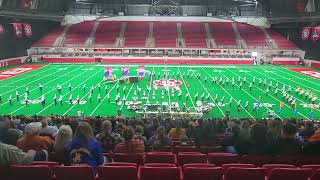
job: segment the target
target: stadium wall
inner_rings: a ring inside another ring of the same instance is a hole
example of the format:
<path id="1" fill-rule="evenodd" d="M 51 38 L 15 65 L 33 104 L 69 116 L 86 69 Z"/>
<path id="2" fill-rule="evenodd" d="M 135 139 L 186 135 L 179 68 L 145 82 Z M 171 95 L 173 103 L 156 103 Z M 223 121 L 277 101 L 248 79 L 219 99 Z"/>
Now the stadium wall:
<path id="1" fill-rule="evenodd" d="M 5 67 L 7 66 L 20 64 L 24 63 L 27 58 L 27 56 L 24 56 L 20 57 L 12 58 L 0 60 L 0 67 Z"/>
<path id="2" fill-rule="evenodd" d="M 50 30 L 59 26 L 59 23 L 39 20 L 24 20 L 16 21 L 12 19 L 2 18 L 0 16 L 0 21 L 2 25 L 3 25 L 5 30 L 4 34 L 0 36 L 0 60 L 3 59 L 18 57 L 27 55 L 27 51 L 31 46 L 33 44 L 50 31 Z M 32 37 L 28 38 L 28 37 L 17 38 L 15 35 L 11 24 L 9 24 L 13 22 L 30 23 L 32 27 Z"/>

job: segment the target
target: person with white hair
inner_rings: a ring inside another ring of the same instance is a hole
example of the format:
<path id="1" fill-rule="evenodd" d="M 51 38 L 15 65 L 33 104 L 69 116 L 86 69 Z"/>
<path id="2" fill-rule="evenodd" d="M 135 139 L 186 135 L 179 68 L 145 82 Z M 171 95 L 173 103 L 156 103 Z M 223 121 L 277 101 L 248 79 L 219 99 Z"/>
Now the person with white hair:
<path id="1" fill-rule="evenodd" d="M 42 135 L 46 136 L 47 134 L 47 136 L 54 137 L 58 131 L 58 128 L 55 126 L 51 126 L 49 125 L 51 121 L 51 118 L 49 117 L 44 119 L 43 119 L 39 122 L 41 122 L 41 127 L 39 131 L 39 134 Z"/>
<path id="2" fill-rule="evenodd" d="M 62 125 L 59 129 L 57 134 L 55 138 L 55 142 L 53 146 L 55 153 L 55 154 L 56 159 L 55 160 L 62 164 L 68 164 L 68 162 L 66 159 L 65 154 L 66 146 L 71 142 L 73 134 L 71 127 L 68 125 Z"/>
<path id="3" fill-rule="evenodd" d="M 49 150 L 51 149 L 53 144 L 53 140 L 48 137 L 44 136 L 39 136 L 39 132 L 41 125 L 41 123 L 39 122 L 33 122 L 26 125 L 24 135 L 22 138 L 18 139 L 17 143 L 17 147 L 21 149 L 26 152 L 30 150 L 40 151 L 41 150 Z"/>

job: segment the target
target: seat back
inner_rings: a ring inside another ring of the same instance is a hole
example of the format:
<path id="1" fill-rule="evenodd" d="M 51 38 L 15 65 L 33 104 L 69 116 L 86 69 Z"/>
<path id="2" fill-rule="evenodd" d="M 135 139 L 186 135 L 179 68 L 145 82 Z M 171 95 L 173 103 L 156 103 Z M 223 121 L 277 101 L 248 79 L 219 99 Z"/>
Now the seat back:
<path id="1" fill-rule="evenodd" d="M 145 166 L 143 167 L 176 167 L 176 165 L 175 164 L 165 163 L 147 163 L 143 165 Z"/>
<path id="2" fill-rule="evenodd" d="M 93 170 L 90 166 L 82 165 L 80 166 L 58 166 L 54 167 L 54 173 L 56 177 L 56 180 L 94 180 L 94 174 Z"/>
<path id="3" fill-rule="evenodd" d="M 99 179 L 104 180 L 136 180 L 137 178 L 137 167 L 133 166 L 99 166 L 98 169 L 98 173 Z"/>
<path id="4" fill-rule="evenodd" d="M 127 162 L 134 163 L 138 164 L 138 165 L 143 163 L 143 159 L 142 155 L 138 154 L 133 154 L 119 153 L 115 153 L 114 155 L 113 153 L 113 158 L 114 162 Z"/>
<path id="5" fill-rule="evenodd" d="M 140 176 L 140 180 L 180 180 L 180 172 L 178 167 L 143 167 L 145 166 L 141 167 Z"/>
<path id="6" fill-rule="evenodd" d="M 314 171 L 312 172 L 317 172 L 315 171 L 320 170 L 320 164 L 318 165 L 303 165 L 302 168 L 310 168 Z"/>
<path id="7" fill-rule="evenodd" d="M 1 179 L 6 180 L 8 180 L 8 178 L 10 174 L 8 173 L 10 173 L 9 168 L 8 166 L 0 166 L 0 175 Z"/>
<path id="8" fill-rule="evenodd" d="M 196 163 L 207 163 L 207 155 L 205 154 L 195 154 L 183 153 L 179 153 L 177 157 L 177 161 L 179 166 L 181 166 L 185 164 Z"/>
<path id="9" fill-rule="evenodd" d="M 252 164 L 239 164 L 241 163 L 237 164 L 236 163 L 232 164 L 223 164 L 222 169 L 223 167 L 223 173 L 226 174 L 227 170 L 231 168 L 256 168 L 256 165 Z"/>
<path id="10" fill-rule="evenodd" d="M 222 166 L 224 164 L 237 163 L 239 162 L 239 158 L 238 155 L 229 153 L 209 153 L 208 156 L 208 161 L 210 164 L 214 164 L 218 166 Z"/>
<path id="11" fill-rule="evenodd" d="M 258 166 L 262 166 L 266 164 L 270 164 L 272 161 L 272 156 L 270 155 L 245 155 L 241 157 L 240 160 L 241 163 L 254 164 Z"/>
<path id="12" fill-rule="evenodd" d="M 217 167 L 213 164 L 201 163 L 192 163 L 190 164 L 185 164 L 183 165 L 183 169 L 187 168 L 188 167 L 203 168 L 208 168 Z"/>
<path id="13" fill-rule="evenodd" d="M 184 167 L 183 174 L 184 180 L 222 180 L 223 175 L 221 167 L 209 167 L 205 168 L 199 167 L 186 167 L 185 169 Z"/>
<path id="14" fill-rule="evenodd" d="M 309 176 L 310 178 L 312 174 L 312 169 L 307 169 L 289 168 L 276 168 L 272 170 L 271 171 L 268 176 L 268 180 L 283 180 L 287 179 L 294 180 L 308 180 Z"/>
<path id="15" fill-rule="evenodd" d="M 145 159 L 145 163 L 168 163 L 175 164 L 176 162 L 176 155 L 170 152 L 149 152 L 151 153 L 146 153 Z"/>
<path id="16" fill-rule="evenodd" d="M 198 149 L 194 146 L 175 146 L 173 149 L 174 153 L 185 152 L 198 152 Z"/>
<path id="17" fill-rule="evenodd" d="M 287 164 L 267 164 L 262 166 L 267 169 L 268 173 L 270 173 L 273 169 L 278 168 L 296 168 L 296 166 Z"/>
<path id="18" fill-rule="evenodd" d="M 52 172 L 50 168 L 48 166 L 44 165 L 32 165 L 28 166 L 16 165 L 11 165 L 9 171 L 10 175 L 9 179 L 12 180 L 49 180 L 52 176 Z"/>
<path id="19" fill-rule="evenodd" d="M 137 164 L 135 163 L 119 162 L 112 162 L 104 164 L 104 166 L 130 166 L 137 167 Z"/>
<path id="20" fill-rule="evenodd" d="M 320 170 L 318 169 L 317 171 L 313 173 L 312 178 L 311 176 L 310 180 L 319 180 L 320 178 Z"/>
<path id="21" fill-rule="evenodd" d="M 304 157 L 301 155 L 280 155 L 282 156 L 278 156 L 274 158 L 273 159 L 272 163 L 275 164 L 291 164 L 296 166 L 300 166 L 303 161 Z"/>
<path id="22" fill-rule="evenodd" d="M 245 168 L 233 167 L 228 169 L 225 175 L 225 180 L 265 180 L 265 177 L 267 173 L 265 168 Z"/>
<path id="23" fill-rule="evenodd" d="M 32 165 L 45 165 L 52 169 L 54 167 L 59 165 L 59 163 L 58 162 L 46 161 L 36 161 L 32 162 Z"/>

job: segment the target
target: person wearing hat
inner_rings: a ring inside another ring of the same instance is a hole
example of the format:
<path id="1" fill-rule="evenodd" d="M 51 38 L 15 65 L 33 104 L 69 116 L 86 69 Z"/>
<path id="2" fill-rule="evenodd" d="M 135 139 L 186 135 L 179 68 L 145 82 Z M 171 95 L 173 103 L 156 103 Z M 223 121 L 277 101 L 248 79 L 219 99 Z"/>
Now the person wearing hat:
<path id="1" fill-rule="evenodd" d="M 25 152 L 26 152 L 30 150 L 40 151 L 41 150 L 49 150 L 52 148 L 54 141 L 48 137 L 44 136 L 39 136 L 39 132 L 42 124 L 39 122 L 33 122 L 26 125 L 24 135 L 22 138 L 18 139 L 17 143 L 17 147 L 21 149 Z"/>

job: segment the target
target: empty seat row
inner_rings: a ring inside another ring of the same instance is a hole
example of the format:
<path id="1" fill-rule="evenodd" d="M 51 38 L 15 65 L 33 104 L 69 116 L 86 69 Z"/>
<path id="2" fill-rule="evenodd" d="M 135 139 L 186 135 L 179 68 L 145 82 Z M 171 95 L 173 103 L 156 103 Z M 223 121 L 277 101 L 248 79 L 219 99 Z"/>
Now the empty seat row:
<path id="1" fill-rule="evenodd" d="M 261 155 L 239 156 L 235 154 L 225 153 L 209 153 L 208 155 L 197 152 L 181 152 L 177 154 L 178 155 L 168 152 L 150 152 L 143 155 L 139 154 L 135 154 L 113 153 L 115 154 L 107 153 L 105 155 L 109 162 L 128 162 L 140 164 L 149 163 L 168 163 L 180 165 L 191 163 L 205 163 L 214 164 L 220 166 L 224 164 L 235 163 L 245 163 L 254 164 L 258 166 L 261 166 L 265 164 L 291 164 L 296 166 L 300 166 L 308 164 L 320 164 L 320 156 L 281 156 Z"/>
<path id="2" fill-rule="evenodd" d="M 131 163 L 112 163 L 97 167 L 97 175 L 91 167 L 85 165 L 75 166 L 48 166 L 44 163 L 43 165 L 39 164 L 38 165 L 24 166 L 15 165 L 6 170 L 4 174 L 4 169 L 0 169 L 0 173 L 3 180 L 19 180 L 23 179 L 38 180 L 48 180 L 50 179 L 65 180 L 73 179 L 78 180 L 92 180 L 96 179 L 107 180 L 169 180 L 247 180 L 281 180 L 285 179 L 296 180 L 319 180 L 320 174 L 320 165 L 315 169 L 307 167 L 299 168 L 281 165 L 283 166 L 265 167 L 258 168 L 251 164 L 227 164 L 221 167 L 217 167 L 213 165 L 199 164 L 187 164 L 181 167 L 175 167 L 174 165 L 166 164 L 147 164 L 139 167 Z"/>

